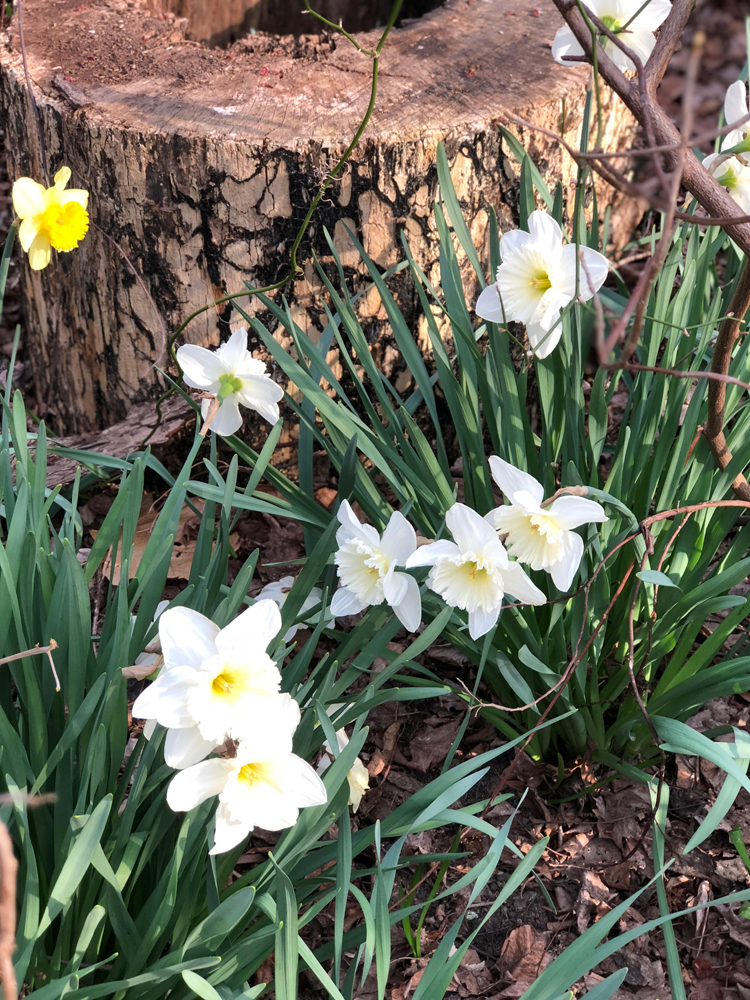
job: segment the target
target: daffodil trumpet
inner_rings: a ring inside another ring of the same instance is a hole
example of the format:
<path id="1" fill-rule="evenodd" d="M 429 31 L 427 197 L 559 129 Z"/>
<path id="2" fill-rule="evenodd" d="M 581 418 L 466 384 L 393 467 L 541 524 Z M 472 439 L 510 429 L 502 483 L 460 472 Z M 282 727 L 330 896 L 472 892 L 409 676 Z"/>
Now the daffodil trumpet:
<path id="1" fill-rule="evenodd" d="M 55 174 L 53 186 L 47 188 L 28 177 L 21 177 L 14 182 L 12 192 L 13 207 L 20 221 L 19 238 L 23 250 L 28 254 L 30 267 L 34 270 L 42 270 L 51 262 L 51 249 L 61 252 L 69 252 L 78 247 L 89 229 L 88 202 L 88 192 L 81 189 L 65 189 L 72 173 L 66 165 Z"/>

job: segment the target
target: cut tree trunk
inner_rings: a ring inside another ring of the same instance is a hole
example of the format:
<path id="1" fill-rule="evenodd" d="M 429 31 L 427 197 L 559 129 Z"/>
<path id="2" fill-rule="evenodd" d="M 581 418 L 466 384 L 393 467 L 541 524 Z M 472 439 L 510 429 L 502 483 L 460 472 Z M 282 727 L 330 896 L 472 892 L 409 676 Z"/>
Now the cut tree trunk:
<path id="1" fill-rule="evenodd" d="M 89 189 L 92 227 L 78 251 L 54 256 L 46 271 L 31 273 L 25 260 L 26 342 L 41 411 L 61 433 L 85 432 L 122 420 L 133 405 L 156 398 L 164 384 L 153 364 L 166 365 L 166 336 L 194 310 L 225 294 L 276 281 L 287 273 L 289 248 L 322 179 L 349 142 L 364 115 L 370 93 L 371 61 L 335 33 L 316 35 L 249 33 L 226 49 L 210 48 L 199 39 L 231 38 L 247 28 L 287 25 L 289 31 L 316 30 L 314 19 L 298 14 L 302 0 L 150 0 L 149 8 L 133 0 L 24 0 L 25 49 L 52 175 L 64 163 L 73 169 L 72 185 Z M 518 166 L 501 143 L 496 124 L 506 110 L 558 131 L 577 143 L 589 70 L 556 66 L 549 45 L 559 23 L 550 0 L 520 6 L 516 0 L 453 0 L 394 29 L 383 52 L 376 112 L 349 165 L 323 201 L 299 256 L 305 262 L 314 251 L 325 268 L 333 262 L 323 231 L 329 229 L 354 289 L 365 287 L 362 265 L 345 231 L 351 226 L 380 268 L 402 260 L 401 230 L 427 275 L 437 279 L 437 236 L 431 212 L 437 194 L 436 149 L 444 141 L 459 197 L 476 245 L 486 254 L 488 211 L 494 206 L 503 228 L 512 228 L 518 199 Z M 26 95 L 17 24 L 12 21 L 0 53 L 0 81 L 10 176 L 31 175 L 43 180 L 38 132 Z M 359 313 L 379 364 L 403 390 L 410 379 L 391 340 L 376 291 L 361 298 Z M 315 338 L 325 319 L 316 269 L 309 262 L 285 291 L 294 319 Z M 530 131 L 521 138 L 552 188 L 560 181 L 571 192 L 575 167 L 554 142 Z M 227 334 L 231 308 L 226 304 L 198 316 L 185 332 L 191 342 L 214 345 Z M 632 136 L 632 120 L 618 101 L 605 93 L 604 149 L 622 149 Z M 329 0 L 320 9 L 334 17 L 351 9 L 360 13 L 347 26 L 360 27 L 363 7 L 374 24 L 390 4 Z M 422 343 L 416 296 L 406 274 L 394 277 L 394 289 L 404 313 Z M 276 327 L 260 303 L 248 298 L 243 307 Z M 369 48 L 379 40 L 378 28 L 357 36 Z M 468 267 L 465 284 L 471 302 L 477 288 Z M 419 13 L 432 5 L 415 0 L 406 13 Z"/>

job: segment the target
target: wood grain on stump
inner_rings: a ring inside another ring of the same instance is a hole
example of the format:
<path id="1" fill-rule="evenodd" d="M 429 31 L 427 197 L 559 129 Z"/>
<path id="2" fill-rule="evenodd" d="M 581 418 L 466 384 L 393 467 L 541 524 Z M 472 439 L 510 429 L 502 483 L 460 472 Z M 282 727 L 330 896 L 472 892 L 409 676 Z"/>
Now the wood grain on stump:
<path id="1" fill-rule="evenodd" d="M 370 61 L 337 35 L 299 35 L 317 23 L 298 14 L 301 4 L 258 0 L 113 0 L 24 0 L 24 30 L 28 61 L 52 173 L 64 163 L 72 167 L 74 186 L 89 188 L 92 227 L 79 251 L 55 256 L 45 272 L 25 270 L 26 336 L 41 409 L 63 433 L 82 432 L 120 421 L 134 404 L 155 398 L 162 384 L 153 362 L 165 363 L 164 336 L 193 310 L 226 293 L 276 281 L 286 272 L 289 247 L 321 181 L 350 140 L 363 117 L 370 94 Z M 437 278 L 437 240 L 431 212 L 437 189 L 436 148 L 445 142 L 456 188 L 477 246 L 486 242 L 488 211 L 494 205 L 504 228 L 511 228 L 518 197 L 518 167 L 501 144 L 495 124 L 506 110 L 553 129 L 565 128 L 568 141 L 577 142 L 589 70 L 556 66 L 549 47 L 559 21 L 550 0 L 451 0 L 392 31 L 381 60 L 379 95 L 375 115 L 349 166 L 322 203 L 300 257 L 316 252 L 325 267 L 332 262 L 322 227 L 329 228 L 355 288 L 365 281 L 345 225 L 356 231 L 371 257 L 383 268 L 403 259 L 399 232 L 404 229 L 415 257 L 431 277 Z M 0 81 L 10 176 L 41 175 L 38 135 L 26 99 L 17 27 L 12 23 L 0 51 Z M 323 318 L 319 279 L 310 264 L 286 290 L 294 317 L 314 338 Z M 361 299 L 360 314 L 380 365 L 397 379 L 400 359 L 389 338 L 381 303 L 373 291 Z M 554 143 L 530 132 L 521 138 L 549 183 L 571 185 L 575 168 Z M 211 345 L 227 334 L 228 308 L 203 313 L 187 330 L 189 340 Z M 623 148 L 633 123 L 616 100 L 606 96 L 604 148 Z M 223 49 L 204 43 L 265 25 L 287 10 L 285 37 L 250 32 Z M 393 282 L 406 317 L 420 337 L 415 294 L 405 274 Z M 359 12 L 370 11 L 375 23 L 389 4 L 327 1 L 323 13 Z M 130 259 L 158 308 L 161 322 L 123 255 Z M 377 28 L 357 36 L 368 47 L 379 40 Z M 246 309 L 263 317 L 262 304 L 246 299 Z M 435 5 L 414 0 L 414 14 Z M 467 292 L 475 292 L 467 269 Z"/>

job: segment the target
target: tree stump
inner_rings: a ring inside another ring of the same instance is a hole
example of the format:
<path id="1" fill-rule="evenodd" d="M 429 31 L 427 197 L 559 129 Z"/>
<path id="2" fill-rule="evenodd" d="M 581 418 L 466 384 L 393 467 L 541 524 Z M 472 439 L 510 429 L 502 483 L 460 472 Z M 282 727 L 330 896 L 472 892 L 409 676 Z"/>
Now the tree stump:
<path id="1" fill-rule="evenodd" d="M 26 341 L 41 410 L 61 433 L 85 432 L 122 420 L 134 404 L 154 399 L 163 386 L 153 362 L 166 363 L 165 338 L 190 312 L 225 294 L 276 281 L 286 273 L 290 245 L 316 191 L 362 121 L 370 94 L 370 61 L 336 33 L 299 34 L 318 30 L 314 18 L 299 14 L 299 0 L 113 0 L 24 0 L 23 13 L 27 61 L 52 174 L 64 163 L 73 169 L 72 185 L 89 189 L 92 227 L 79 250 L 56 256 L 43 272 L 31 272 L 25 260 Z M 363 272 L 344 225 L 356 231 L 370 256 L 383 268 L 402 258 L 399 232 L 405 229 L 413 254 L 429 275 L 436 275 L 437 241 L 431 213 L 437 190 L 436 149 L 444 141 L 458 194 L 477 246 L 484 245 L 490 206 L 509 229 L 518 199 L 518 166 L 503 148 L 495 124 L 505 110 L 557 131 L 564 120 L 567 140 L 577 143 L 589 70 L 556 66 L 549 45 L 560 22 L 550 0 L 451 0 L 438 8 L 427 0 L 406 0 L 404 22 L 392 32 L 381 59 L 379 92 L 374 116 L 347 169 L 324 198 L 302 249 L 302 261 L 314 250 L 324 265 L 332 260 L 322 229 L 329 228 L 354 287 L 363 287 Z M 1 44 L 0 77 L 10 176 L 42 176 L 38 133 L 26 94 L 17 25 L 12 22 Z M 364 47 L 376 44 L 389 1 L 324 0 L 318 9 L 356 30 Z M 324 321 L 315 269 L 309 264 L 285 291 L 295 318 L 313 337 Z M 398 354 L 390 342 L 383 308 L 374 292 L 362 298 L 359 310 L 377 358 L 386 372 L 398 374 Z M 530 131 L 521 138 L 551 187 L 561 180 L 570 191 L 575 166 L 553 141 Z M 186 339 L 212 346 L 228 333 L 229 305 L 206 311 L 187 328 Z M 606 149 L 622 148 L 632 134 L 632 121 L 617 100 L 606 94 Z M 398 275 L 394 286 L 408 321 L 417 314 L 417 297 L 406 276 Z M 243 307 L 268 319 L 260 303 L 248 298 Z"/>

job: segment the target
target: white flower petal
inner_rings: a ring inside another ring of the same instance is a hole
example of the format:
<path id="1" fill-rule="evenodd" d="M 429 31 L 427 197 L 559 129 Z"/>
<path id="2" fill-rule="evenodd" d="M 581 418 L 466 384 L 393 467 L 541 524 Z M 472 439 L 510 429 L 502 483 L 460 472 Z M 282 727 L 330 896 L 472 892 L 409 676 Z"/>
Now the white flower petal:
<path id="1" fill-rule="evenodd" d="M 257 600 L 255 604 L 245 610 L 218 634 L 215 641 L 216 648 L 227 656 L 240 655 L 244 662 L 252 650 L 264 652 L 273 639 L 277 636 L 281 628 L 281 614 L 277 603 L 269 599 Z"/>
<path id="2" fill-rule="evenodd" d="M 446 524 L 460 549 L 464 552 L 470 551 L 479 554 L 488 546 L 493 547 L 500 546 L 495 530 L 487 523 L 483 517 L 471 508 L 461 503 L 456 503 L 446 512 Z"/>
<path id="3" fill-rule="evenodd" d="M 555 500 L 548 511 L 555 515 L 561 527 L 567 529 L 576 528 L 583 524 L 597 522 L 604 522 L 608 519 L 603 507 L 598 503 L 589 499 L 573 495 L 563 495 Z"/>
<path id="4" fill-rule="evenodd" d="M 748 114 L 747 89 L 746 82 L 738 80 L 729 87 L 726 94 L 724 105 L 724 114 L 727 125 L 731 125 L 740 120 Z M 750 130 L 750 122 L 745 122 L 742 130 Z"/>
<path id="5" fill-rule="evenodd" d="M 369 546 L 380 545 L 380 535 L 373 526 L 361 523 L 355 514 L 348 500 L 344 499 L 337 510 L 337 517 L 342 527 L 337 533 L 337 540 L 340 545 L 354 537 Z M 346 534 L 341 530 L 345 528 Z"/>
<path id="6" fill-rule="evenodd" d="M 39 183 L 28 177 L 21 177 L 14 182 L 12 190 L 12 199 L 15 212 L 22 219 L 35 216 L 43 213 L 47 206 L 45 188 Z"/>
<path id="7" fill-rule="evenodd" d="M 225 853 L 248 839 L 252 831 L 253 827 L 247 824 L 244 820 L 233 818 L 226 803 L 220 802 L 215 815 L 214 845 L 208 854 L 215 855 Z"/>
<path id="8" fill-rule="evenodd" d="M 313 767 L 295 754 L 291 753 L 273 762 L 274 777 L 289 795 L 294 798 L 295 804 L 298 808 L 313 807 L 326 804 L 328 800 L 326 788 Z M 272 827 L 263 826 L 266 830 Z"/>
<path id="9" fill-rule="evenodd" d="M 528 219 L 529 233 L 534 244 L 548 252 L 559 253 L 562 247 L 563 235 L 560 226 L 548 212 L 540 210 L 531 211 Z"/>
<path id="10" fill-rule="evenodd" d="M 404 566 L 407 558 L 416 550 L 417 546 L 416 532 L 407 519 L 399 512 L 394 512 L 391 517 L 383 533 L 380 543 L 380 550 L 389 560 L 394 562 L 398 565 Z"/>
<path id="11" fill-rule="evenodd" d="M 176 666 L 164 671 L 139 695 L 132 707 L 133 718 L 156 719 L 160 725 L 173 728 L 191 727 L 195 724 L 195 720 L 188 707 L 190 694 L 200 676 L 198 671 L 191 667 L 183 666 Z"/>
<path id="12" fill-rule="evenodd" d="M 444 559 L 454 558 L 460 555 L 459 546 L 454 542 L 447 540 L 438 540 L 420 547 L 409 557 L 406 563 L 406 568 L 413 568 L 423 566 L 432 566 Z"/>
<path id="13" fill-rule="evenodd" d="M 588 301 L 601 287 L 606 279 L 609 268 L 609 262 L 603 255 L 587 247 L 571 244 L 563 248 L 560 262 L 561 282 L 570 301 L 576 296 L 576 278 L 578 278 L 578 294 L 581 300 Z"/>
<path id="14" fill-rule="evenodd" d="M 220 436 L 230 436 L 236 433 L 242 426 L 242 417 L 239 410 L 238 394 L 232 394 L 222 402 L 210 425 L 212 431 Z M 211 406 L 211 401 L 204 399 L 201 404 L 201 411 L 204 421 L 207 417 Z"/>
<path id="15" fill-rule="evenodd" d="M 567 592 L 570 588 L 573 580 L 579 567 L 584 548 L 583 539 L 576 532 L 568 531 L 563 536 L 560 546 L 564 552 L 560 561 L 552 565 L 549 571 L 555 585 L 560 591 Z"/>
<path id="16" fill-rule="evenodd" d="M 199 668 L 216 654 L 216 638 L 219 633 L 218 627 L 204 615 L 190 609 L 178 606 L 164 611 L 159 618 L 159 637 L 166 667 L 170 668 L 174 666 L 190 666 Z"/>
<path id="17" fill-rule="evenodd" d="M 348 805 L 352 807 L 352 811 L 356 813 L 360 805 L 363 796 L 369 788 L 369 773 L 360 759 L 356 758 L 347 776 L 349 787 L 349 796 Z"/>
<path id="18" fill-rule="evenodd" d="M 481 293 L 474 308 L 477 315 L 483 319 L 496 323 L 502 324 L 505 320 L 500 296 L 497 284 L 490 284 Z"/>
<path id="19" fill-rule="evenodd" d="M 284 394 L 283 389 L 267 376 L 249 374 L 242 377 L 242 388 L 237 394 L 243 405 L 254 410 L 271 424 L 277 424 L 280 415 L 278 403 L 282 399 Z"/>
<path id="20" fill-rule="evenodd" d="M 538 324 L 528 324 L 526 328 L 530 344 L 535 355 L 540 359 L 544 359 L 551 354 L 561 339 L 563 332 L 562 322 L 558 322 L 551 330 L 544 327 Z"/>
<path id="21" fill-rule="evenodd" d="M 505 496 L 512 501 L 514 493 L 524 491 L 530 494 L 538 506 L 544 498 L 544 488 L 533 476 L 516 468 L 497 456 L 490 456 L 489 464 L 493 479 Z"/>
<path id="22" fill-rule="evenodd" d="M 180 729 L 168 729 L 165 740 L 164 751 L 164 758 L 167 765 L 176 769 L 183 769 L 191 766 L 203 760 L 215 747 L 215 741 L 207 741 L 203 739 L 197 726 Z"/>
<path id="23" fill-rule="evenodd" d="M 219 390 L 221 376 L 228 374 L 227 369 L 220 358 L 216 353 L 199 346 L 191 344 L 186 344 L 177 349 L 176 356 L 179 364 L 183 371 L 183 380 L 192 387 L 216 394 Z"/>
<path id="24" fill-rule="evenodd" d="M 555 61 L 563 65 L 574 65 L 565 57 L 579 57 L 584 55 L 583 50 L 570 27 L 566 24 L 557 31 L 552 44 L 552 55 Z"/>
<path id="25" fill-rule="evenodd" d="M 491 611 L 483 611 L 481 610 L 470 612 L 468 616 L 469 632 L 471 638 L 475 640 L 480 638 L 492 629 L 496 623 L 500 613 L 499 608 Z"/>
<path id="26" fill-rule="evenodd" d="M 386 602 L 394 609 L 406 597 L 409 576 L 404 573 L 399 573 L 395 571 L 395 566 L 391 566 L 391 568 L 383 580 L 383 592 Z"/>
<path id="27" fill-rule="evenodd" d="M 340 587 L 333 596 L 330 607 L 331 614 L 336 618 L 343 617 L 356 614 L 364 610 L 365 606 L 360 600 L 352 591 L 345 587 Z"/>
<path id="28" fill-rule="evenodd" d="M 234 769 L 234 763 L 230 760 L 214 759 L 201 762 L 177 773 L 168 786 L 167 795 L 167 803 L 175 812 L 187 812 L 195 808 L 210 797 L 220 794 L 226 785 L 227 779 Z"/>
<path id="29" fill-rule="evenodd" d="M 402 625 L 410 632 L 416 632 L 421 624 L 422 612 L 421 596 L 419 586 L 414 578 L 404 574 L 396 574 L 406 576 L 407 586 L 405 595 L 398 605 L 392 605 L 395 613 Z"/>
<path id="30" fill-rule="evenodd" d="M 647 28 L 642 26 L 640 17 L 631 24 L 629 28 L 619 34 L 620 40 L 640 58 L 641 62 L 645 65 L 655 45 L 655 35 Z M 605 50 L 620 68 L 633 70 L 635 67 L 631 60 L 618 48 L 609 39 Z M 610 53 L 610 48 L 615 51 Z"/>
<path id="31" fill-rule="evenodd" d="M 543 592 L 533 583 L 518 563 L 510 562 L 507 569 L 503 571 L 503 577 L 507 593 L 511 594 L 517 600 L 521 602 L 536 605 L 546 604 L 547 599 Z"/>
<path id="32" fill-rule="evenodd" d="M 247 343 L 248 335 L 246 329 L 237 329 L 231 335 L 228 340 L 217 349 L 216 354 L 224 365 L 227 373 L 238 374 L 247 354 Z"/>
<path id="33" fill-rule="evenodd" d="M 501 236 L 499 247 L 501 260 L 504 260 L 507 256 L 530 243 L 533 238 L 530 233 L 520 229 L 508 231 Z"/>
<path id="34" fill-rule="evenodd" d="M 641 12 L 631 26 L 636 25 L 640 28 L 650 31 L 655 31 L 666 19 L 671 11 L 672 7 L 671 0 L 652 0 Z M 642 2 L 635 2 L 625 19 L 627 21 L 639 8 Z"/>

